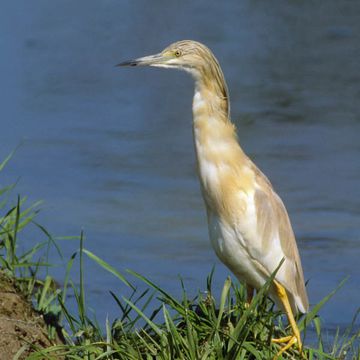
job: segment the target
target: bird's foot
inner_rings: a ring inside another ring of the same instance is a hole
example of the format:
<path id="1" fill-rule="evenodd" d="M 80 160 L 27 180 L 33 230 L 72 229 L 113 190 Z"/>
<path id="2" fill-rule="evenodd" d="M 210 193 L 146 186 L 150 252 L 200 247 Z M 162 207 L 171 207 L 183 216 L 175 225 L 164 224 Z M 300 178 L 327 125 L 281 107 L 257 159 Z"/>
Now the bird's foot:
<path id="1" fill-rule="evenodd" d="M 302 345 L 300 337 L 298 337 L 294 335 L 290 335 L 290 336 L 283 337 L 278 339 L 274 339 L 270 340 L 274 343 L 279 344 L 284 344 L 285 342 L 285 346 L 282 347 L 278 353 L 274 356 L 273 360 L 277 360 L 281 355 L 283 353 L 290 348 L 295 344 L 297 344 L 299 349 L 300 355 L 302 351 Z"/>

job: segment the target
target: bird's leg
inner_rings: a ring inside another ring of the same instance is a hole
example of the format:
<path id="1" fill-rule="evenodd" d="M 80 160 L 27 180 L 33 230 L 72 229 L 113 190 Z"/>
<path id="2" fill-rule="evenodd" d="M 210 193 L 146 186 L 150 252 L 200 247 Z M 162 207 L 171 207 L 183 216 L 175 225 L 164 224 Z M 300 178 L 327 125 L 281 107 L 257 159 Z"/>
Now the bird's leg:
<path id="1" fill-rule="evenodd" d="M 254 289 L 251 285 L 247 284 L 246 283 L 247 295 L 247 299 L 245 304 L 247 308 L 248 307 L 249 307 L 252 301 L 254 293 Z"/>
<path id="2" fill-rule="evenodd" d="M 289 301 L 285 288 L 275 280 L 274 283 L 277 295 L 283 305 L 284 309 L 289 321 L 293 333 L 291 336 L 287 336 L 279 339 L 272 339 L 272 342 L 277 343 L 285 343 L 287 344 L 283 347 L 281 349 L 274 358 L 274 360 L 276 359 L 284 352 L 297 342 L 299 350 L 301 354 L 302 348 L 302 344 L 299 330 L 295 321 L 294 317 Z"/>

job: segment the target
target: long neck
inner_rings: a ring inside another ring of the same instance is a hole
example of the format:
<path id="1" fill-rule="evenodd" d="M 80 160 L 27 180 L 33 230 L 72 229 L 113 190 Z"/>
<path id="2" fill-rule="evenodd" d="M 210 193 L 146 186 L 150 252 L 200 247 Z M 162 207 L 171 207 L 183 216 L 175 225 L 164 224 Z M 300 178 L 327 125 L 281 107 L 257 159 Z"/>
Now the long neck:
<path id="1" fill-rule="evenodd" d="M 204 199 L 208 207 L 215 211 L 220 211 L 223 206 L 223 200 L 229 188 L 229 184 L 235 183 L 238 176 L 242 171 L 242 167 L 246 162 L 247 158 L 238 144 L 235 127 L 231 122 L 228 116 L 228 100 L 224 98 L 223 94 L 218 86 L 209 86 L 198 79 L 195 86 L 195 94 L 193 100 L 193 127 L 195 148 L 202 191 Z M 223 211 L 228 211 L 224 207 Z"/>
<path id="2" fill-rule="evenodd" d="M 226 161 L 227 157 L 226 152 L 221 156 L 224 147 L 232 147 L 239 148 L 237 141 L 235 127 L 231 122 L 229 118 L 229 102 L 227 94 L 227 89 L 225 84 L 222 86 L 217 83 L 210 84 L 205 82 L 200 79 L 196 79 L 195 84 L 195 93 L 193 99 L 193 126 L 196 151 L 198 160 L 206 155 L 207 160 L 212 161 Z"/>
<path id="3" fill-rule="evenodd" d="M 230 103 L 227 85 L 220 67 L 213 65 L 207 73 L 203 71 L 199 73 L 195 77 L 195 98 L 194 96 L 193 110 L 196 110 L 194 106 L 197 101 L 196 97 L 201 95 L 201 99 L 207 103 L 199 105 L 205 105 L 211 111 L 220 114 L 223 118 L 223 120 L 228 120 L 230 117 Z"/>

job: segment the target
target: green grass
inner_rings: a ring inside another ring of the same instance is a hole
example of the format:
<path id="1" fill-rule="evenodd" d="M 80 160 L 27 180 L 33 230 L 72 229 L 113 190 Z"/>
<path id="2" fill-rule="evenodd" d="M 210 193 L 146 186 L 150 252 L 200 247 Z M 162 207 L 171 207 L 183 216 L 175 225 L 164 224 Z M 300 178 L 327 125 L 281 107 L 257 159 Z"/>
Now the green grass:
<path id="1" fill-rule="evenodd" d="M 59 324 L 66 344 L 44 349 L 38 349 L 28 359 L 56 359 L 62 356 L 68 359 L 163 359 L 220 359 L 271 359 L 280 349 L 279 345 L 272 344 L 270 338 L 284 336 L 290 333 L 285 320 L 266 296 L 268 283 L 258 292 L 249 307 L 245 304 L 246 293 L 243 287 L 227 278 L 224 283 L 221 294 L 216 298 L 212 288 L 213 272 L 206 279 L 206 291 L 193 298 L 187 294 L 183 282 L 179 282 L 182 292 L 181 298 L 176 298 L 144 276 L 130 270 L 123 274 L 84 247 L 84 236 L 77 237 L 81 247 L 68 259 L 60 289 L 50 274 L 51 266 L 46 259 L 51 247 L 55 247 L 61 257 L 61 252 L 57 241 L 35 220 L 39 203 L 26 206 L 26 199 L 18 197 L 14 205 L 6 209 L 15 185 L 0 188 L 0 268 L 16 279 L 23 292 L 32 299 L 35 309 L 52 321 L 48 326 L 49 336 L 54 337 Z M 353 322 L 343 334 L 337 333 L 333 344 L 325 344 L 319 311 L 334 294 L 336 289 L 315 306 L 307 315 L 297 319 L 300 328 L 306 336 L 306 329 L 315 329 L 318 344 L 309 348 L 306 341 L 302 356 L 294 349 L 285 353 L 281 359 L 360 359 L 359 332 L 354 330 L 356 314 Z M 111 320 L 106 318 L 101 325 L 89 314 L 84 283 L 84 255 L 92 260 L 93 264 L 116 277 L 128 289 L 129 297 L 110 291 L 110 295 L 118 307 L 118 318 Z M 37 226 L 44 239 L 30 249 L 19 252 L 20 244 L 26 244 L 26 231 L 29 226 Z M 67 302 L 70 294 L 76 300 L 77 310 L 71 313 Z M 77 266 L 80 279 L 71 279 L 72 269 Z M 141 281 L 147 290 L 139 290 L 133 283 Z M 0 166 L 0 172 L 8 161 L 10 156 Z"/>

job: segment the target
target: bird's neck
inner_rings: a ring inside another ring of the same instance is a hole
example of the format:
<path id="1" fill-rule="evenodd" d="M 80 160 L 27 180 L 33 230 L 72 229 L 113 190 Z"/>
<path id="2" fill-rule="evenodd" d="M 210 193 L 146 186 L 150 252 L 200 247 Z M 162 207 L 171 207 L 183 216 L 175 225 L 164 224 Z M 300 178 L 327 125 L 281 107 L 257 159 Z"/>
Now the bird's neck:
<path id="1" fill-rule="evenodd" d="M 223 201 L 230 184 L 236 182 L 238 177 L 247 161 L 247 158 L 238 144 L 235 126 L 231 122 L 228 116 L 227 106 L 221 94 L 197 81 L 195 88 L 195 93 L 193 101 L 193 127 L 195 148 L 201 185 L 204 199 L 207 205 L 212 211 L 221 212 L 220 208 L 224 207 Z M 222 210 L 226 211 L 231 208 L 227 206 Z"/>
<path id="2" fill-rule="evenodd" d="M 204 78 L 196 79 L 195 84 L 195 93 L 193 101 L 193 109 L 194 117 L 202 112 L 206 112 L 209 114 L 216 114 L 221 117 L 223 121 L 229 121 L 230 115 L 230 105 L 227 86 L 223 78 L 218 78 L 214 77 L 210 80 L 206 80 Z"/>
<path id="3" fill-rule="evenodd" d="M 217 143 L 227 141 L 236 138 L 236 133 L 234 125 L 231 122 L 229 118 L 229 106 L 227 94 L 226 85 L 221 89 L 215 83 L 211 86 L 199 80 L 195 81 L 195 91 L 193 99 L 193 123 L 195 143 L 196 147 L 199 145 L 209 145 L 209 143 Z"/>

